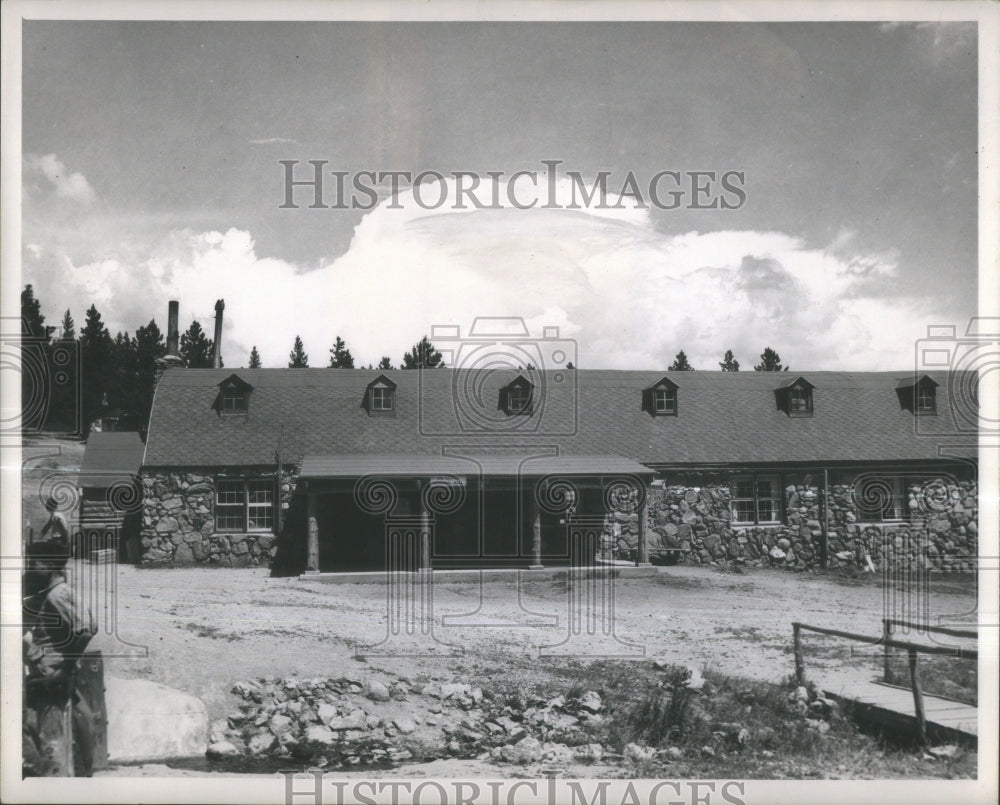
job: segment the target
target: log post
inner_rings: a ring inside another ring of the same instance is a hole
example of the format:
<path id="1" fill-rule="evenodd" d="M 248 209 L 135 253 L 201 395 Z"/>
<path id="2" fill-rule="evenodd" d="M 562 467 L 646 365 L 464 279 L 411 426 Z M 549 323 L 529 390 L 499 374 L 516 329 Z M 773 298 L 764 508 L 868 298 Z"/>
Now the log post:
<path id="1" fill-rule="evenodd" d="M 421 493 L 420 516 L 419 571 L 427 573 L 431 571 L 430 546 L 430 540 L 431 518 L 423 495 Z M 418 480 L 418 495 L 421 490 L 421 484 Z"/>
<path id="2" fill-rule="evenodd" d="M 892 635 L 892 628 L 889 619 L 883 618 L 883 633 L 884 659 L 883 682 L 891 682 L 890 655 L 890 650 L 889 641 Z"/>
<path id="3" fill-rule="evenodd" d="M 920 684 L 917 651 L 911 648 L 908 652 L 911 685 L 912 689 L 918 733 L 918 739 L 921 746 L 926 746 L 927 742 L 925 713 L 922 692 Z"/>
<path id="4" fill-rule="evenodd" d="M 528 504 L 529 514 L 532 525 L 532 542 L 533 564 L 529 566 L 529 569 L 536 570 L 543 568 L 541 557 L 541 528 L 540 509 L 535 495 L 531 493 L 528 497 Z"/>
<path id="5" fill-rule="evenodd" d="M 805 684 L 805 676 L 804 661 L 801 642 L 801 629 L 799 623 L 793 623 L 793 645 L 794 651 L 795 673 L 797 684 L 800 686 Z"/>
<path id="6" fill-rule="evenodd" d="M 646 566 L 650 565 L 648 554 L 648 504 L 647 506 L 648 495 L 645 495 L 638 510 L 638 518 L 637 525 L 638 533 L 636 562 L 636 566 Z"/>
<path id="7" fill-rule="evenodd" d="M 307 522 L 308 526 L 307 539 L 307 562 L 306 573 L 319 573 L 319 554 L 318 523 L 316 513 L 317 505 L 316 492 L 310 488 L 307 494 Z"/>

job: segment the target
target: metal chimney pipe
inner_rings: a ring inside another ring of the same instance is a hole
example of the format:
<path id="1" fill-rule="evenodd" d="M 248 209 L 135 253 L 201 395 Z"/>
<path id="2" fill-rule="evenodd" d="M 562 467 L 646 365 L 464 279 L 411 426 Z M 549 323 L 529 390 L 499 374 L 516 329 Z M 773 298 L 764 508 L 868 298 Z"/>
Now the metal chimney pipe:
<path id="1" fill-rule="evenodd" d="M 215 305 L 216 312 L 213 351 L 213 367 L 217 369 L 222 368 L 221 353 L 222 326 L 223 322 L 224 300 L 218 299 Z"/>
<path id="2" fill-rule="evenodd" d="M 174 356 L 179 356 L 179 338 L 178 327 L 179 305 L 178 301 L 170 300 L 168 307 L 168 320 L 166 350 L 167 355 Z"/>

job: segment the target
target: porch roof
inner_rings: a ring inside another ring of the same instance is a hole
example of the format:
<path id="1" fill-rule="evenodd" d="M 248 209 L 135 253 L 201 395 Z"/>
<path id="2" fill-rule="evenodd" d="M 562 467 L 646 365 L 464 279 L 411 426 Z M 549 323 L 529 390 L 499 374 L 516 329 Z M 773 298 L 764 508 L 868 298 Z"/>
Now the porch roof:
<path id="1" fill-rule="evenodd" d="M 366 454 L 343 455 L 305 455 L 299 477 L 306 479 L 356 478 L 366 476 L 396 476 L 413 477 L 446 475 L 496 477 L 538 476 L 627 475 L 652 476 L 654 471 L 639 463 L 618 455 L 570 455 L 566 456 L 490 455 L 435 456 L 400 454 L 370 455 Z"/>

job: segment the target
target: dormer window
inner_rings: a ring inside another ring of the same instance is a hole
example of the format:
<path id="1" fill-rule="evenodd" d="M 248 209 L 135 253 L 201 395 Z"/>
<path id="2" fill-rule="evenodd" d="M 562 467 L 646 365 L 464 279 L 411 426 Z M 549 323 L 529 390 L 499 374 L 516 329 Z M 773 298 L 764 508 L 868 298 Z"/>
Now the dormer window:
<path id="1" fill-rule="evenodd" d="M 936 415 L 936 395 L 937 383 L 928 375 L 924 374 L 916 378 L 911 376 L 897 381 L 896 392 L 902 409 L 918 415 Z"/>
<path id="2" fill-rule="evenodd" d="M 804 378 L 799 377 L 775 390 L 778 408 L 786 413 L 790 417 L 811 417 L 813 413 L 813 394 L 814 386 Z"/>
<path id="3" fill-rule="evenodd" d="M 658 415 L 667 415 L 676 413 L 676 394 L 672 390 L 664 389 L 656 389 L 654 392 L 654 413 Z"/>
<path id="4" fill-rule="evenodd" d="M 678 408 L 678 398 L 677 394 L 678 386 L 668 378 L 664 377 L 654 385 L 643 390 L 643 409 L 654 416 L 677 416 Z"/>
<path id="5" fill-rule="evenodd" d="M 917 411 L 920 413 L 932 413 L 936 412 L 936 390 L 934 386 L 929 385 L 917 387 Z"/>
<path id="6" fill-rule="evenodd" d="M 501 390 L 500 406 L 508 416 L 531 415 L 533 408 L 533 384 L 524 377 L 519 376 Z"/>
<path id="7" fill-rule="evenodd" d="M 375 387 L 371 389 L 372 397 L 372 409 L 375 411 L 391 411 L 394 407 L 394 395 L 392 389 L 384 387 Z"/>
<path id="8" fill-rule="evenodd" d="M 805 388 L 793 387 L 789 392 L 789 411 L 791 415 L 801 415 L 811 413 L 812 409 L 812 398 L 811 391 Z"/>
<path id="9" fill-rule="evenodd" d="M 247 394 L 241 389 L 233 387 L 228 387 L 223 389 L 222 396 L 222 409 L 223 413 L 234 412 L 245 412 L 247 409 Z"/>
<path id="10" fill-rule="evenodd" d="M 370 416 L 386 415 L 394 416 L 396 409 L 396 384 L 384 375 L 380 375 L 367 386 L 364 404 Z"/>
<path id="11" fill-rule="evenodd" d="M 252 386 L 234 373 L 218 384 L 219 392 L 213 405 L 220 415 L 247 414 L 250 394 L 252 390 Z"/>

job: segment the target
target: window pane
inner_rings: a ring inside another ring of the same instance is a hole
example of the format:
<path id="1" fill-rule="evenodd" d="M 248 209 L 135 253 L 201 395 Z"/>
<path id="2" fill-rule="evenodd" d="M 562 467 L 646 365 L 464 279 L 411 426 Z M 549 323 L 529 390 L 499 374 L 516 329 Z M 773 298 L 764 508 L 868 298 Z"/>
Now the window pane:
<path id="1" fill-rule="evenodd" d="M 732 515 L 735 522 L 746 523 L 754 523 L 754 506 L 753 501 L 740 500 L 732 502 Z"/>
<path id="2" fill-rule="evenodd" d="M 244 530 L 244 509 L 242 505 L 239 506 L 216 506 L 216 529 L 221 531 L 226 530 Z"/>
<path id="3" fill-rule="evenodd" d="M 231 504 L 242 504 L 244 501 L 244 485 L 243 481 L 223 480 L 217 481 L 217 503 L 222 505 Z"/>
<path id="4" fill-rule="evenodd" d="M 273 501 L 274 482 L 269 479 L 263 480 L 255 480 L 248 483 L 248 499 L 250 504 L 269 504 Z"/>
<path id="5" fill-rule="evenodd" d="M 249 508 L 248 525 L 248 529 L 252 530 L 269 529 L 273 527 L 273 508 L 269 505 L 267 506 L 252 506 Z"/>
<path id="6" fill-rule="evenodd" d="M 749 478 L 739 478 L 734 481 L 733 498 L 753 498 L 754 492 L 753 480 Z"/>

